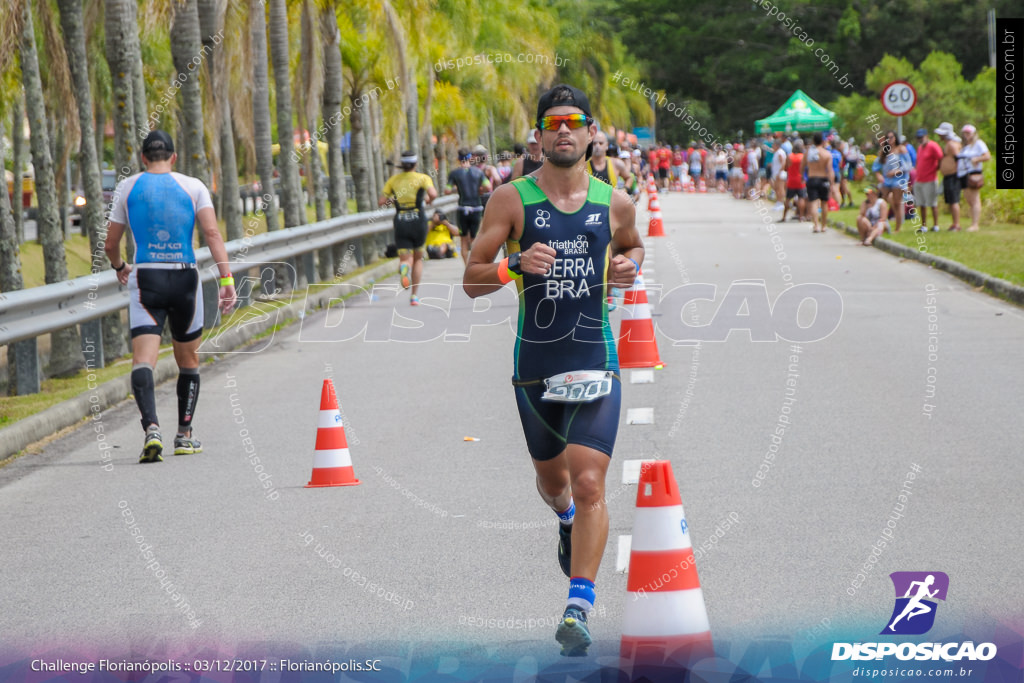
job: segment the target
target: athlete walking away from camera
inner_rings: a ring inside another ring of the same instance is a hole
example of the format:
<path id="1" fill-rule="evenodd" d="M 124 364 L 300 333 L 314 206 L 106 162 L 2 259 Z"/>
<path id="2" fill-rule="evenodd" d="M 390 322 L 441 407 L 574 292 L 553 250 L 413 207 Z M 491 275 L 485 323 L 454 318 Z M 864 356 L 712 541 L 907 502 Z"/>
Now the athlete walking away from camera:
<path id="1" fill-rule="evenodd" d="M 220 274 L 219 303 L 222 314 L 230 311 L 236 299 L 234 283 L 208 189 L 200 180 L 172 171 L 176 158 L 171 137 L 163 130 L 150 131 L 142 145 L 142 159 L 147 171 L 122 179 L 115 191 L 104 249 L 120 283 L 128 286 L 130 297 L 129 313 L 133 358 L 131 387 L 140 411 L 145 440 L 139 463 L 162 462 L 163 443 L 156 411 L 153 376 L 165 320 L 169 320 L 175 360 L 180 371 L 177 384 L 178 426 L 174 442 L 175 456 L 202 452 L 201 443 L 192 435 L 192 423 L 200 388 L 198 351 L 204 324 L 203 295 L 192 242 L 197 219 Z M 127 225 L 137 246 L 134 268 L 122 259 L 119 246 Z"/>
<path id="2" fill-rule="evenodd" d="M 422 274 L 422 261 L 428 229 L 424 203 L 431 203 L 438 195 L 430 176 L 416 172 L 417 156 L 409 151 L 403 151 L 401 158 L 402 171 L 387 179 L 378 204 L 383 206 L 393 200 L 396 205 L 396 214 L 394 218 L 395 239 L 400 261 L 399 270 L 402 288 L 411 289 L 410 305 L 420 305 L 417 293 Z"/>
<path id="3" fill-rule="evenodd" d="M 627 196 L 587 174 L 583 168 L 596 132 L 586 95 L 574 87 L 559 84 L 539 98 L 537 127 L 546 160 L 539 170 L 495 191 L 464 276 L 464 289 L 471 298 L 489 294 L 515 279 L 519 293 L 520 323 L 514 354 L 513 384 L 527 446 L 537 474 L 536 484 L 542 498 L 560 517 L 558 559 L 562 570 L 570 579 L 568 602 L 555 636 L 566 656 L 584 655 L 592 641 L 586 619 L 595 602 L 595 580 L 608 536 L 608 516 L 604 498 L 605 478 L 617 433 L 621 392 L 616 351 L 606 305 L 608 286 L 631 286 L 645 254 L 635 227 L 635 208 Z M 498 263 L 492 263 L 503 243 L 508 245 L 509 256 Z"/>
<path id="4" fill-rule="evenodd" d="M 484 207 L 480 195 L 491 191 L 491 184 L 480 169 L 471 165 L 472 153 L 465 148 L 458 151 L 460 166 L 449 173 L 446 189 L 446 195 L 458 190 L 459 200 L 456 215 L 461 238 L 461 252 L 464 263 L 468 263 L 468 256 L 478 232 Z"/>

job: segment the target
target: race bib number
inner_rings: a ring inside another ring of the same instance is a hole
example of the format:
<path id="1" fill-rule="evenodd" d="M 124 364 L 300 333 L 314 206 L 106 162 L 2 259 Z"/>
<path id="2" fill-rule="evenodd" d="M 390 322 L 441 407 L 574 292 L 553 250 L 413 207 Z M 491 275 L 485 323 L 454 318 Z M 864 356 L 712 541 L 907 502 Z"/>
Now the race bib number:
<path id="1" fill-rule="evenodd" d="M 545 379 L 546 390 L 540 399 L 547 401 L 556 402 L 577 403 L 590 402 L 611 393 L 613 376 L 613 371 L 577 371 L 558 375 Z"/>

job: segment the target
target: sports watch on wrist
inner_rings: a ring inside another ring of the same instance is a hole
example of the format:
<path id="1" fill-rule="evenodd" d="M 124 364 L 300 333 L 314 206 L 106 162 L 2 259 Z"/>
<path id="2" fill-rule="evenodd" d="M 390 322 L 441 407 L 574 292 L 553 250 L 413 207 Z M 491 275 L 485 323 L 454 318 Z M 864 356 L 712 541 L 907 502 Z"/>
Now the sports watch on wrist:
<path id="1" fill-rule="evenodd" d="M 514 252 L 508 256 L 507 265 L 508 270 L 517 275 L 522 275 L 521 260 L 522 252 Z"/>

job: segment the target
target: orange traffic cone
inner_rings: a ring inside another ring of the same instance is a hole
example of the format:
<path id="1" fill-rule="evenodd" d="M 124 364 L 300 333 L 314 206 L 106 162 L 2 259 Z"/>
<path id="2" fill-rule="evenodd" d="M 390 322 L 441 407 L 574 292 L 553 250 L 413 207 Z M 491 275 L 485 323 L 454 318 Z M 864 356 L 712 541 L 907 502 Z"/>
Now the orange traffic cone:
<path id="1" fill-rule="evenodd" d="M 660 211 L 660 203 L 656 192 L 650 195 L 648 207 L 648 211 Z"/>
<path id="2" fill-rule="evenodd" d="M 707 189 L 705 181 L 703 178 L 700 178 L 699 189 L 697 190 L 701 193 L 706 193 Z"/>
<path id="3" fill-rule="evenodd" d="M 692 177 L 687 176 L 688 181 L 687 184 L 687 192 L 691 193 L 695 193 L 696 189 L 695 184 Z"/>
<path id="4" fill-rule="evenodd" d="M 333 384 L 330 379 L 325 379 L 323 385 L 321 399 L 312 473 L 311 479 L 305 488 L 359 485 L 360 481 L 355 478 L 344 429 Z"/>
<path id="5" fill-rule="evenodd" d="M 620 368 L 660 368 L 665 367 L 659 356 L 651 313 L 641 271 L 637 274 L 633 286 L 625 292 L 623 304 L 623 314 L 617 348 Z"/>
<path id="6" fill-rule="evenodd" d="M 681 500 L 670 461 L 643 463 L 639 482 L 627 584 L 628 597 L 625 605 L 620 653 L 623 663 L 633 670 L 632 680 L 638 679 L 638 669 L 646 676 L 660 669 L 685 667 L 700 658 L 713 655 L 713 649 L 709 622 Z"/>
<path id="7" fill-rule="evenodd" d="M 650 213 L 648 237 L 656 237 L 665 236 L 663 225 L 662 216 L 660 210 L 655 210 Z"/>

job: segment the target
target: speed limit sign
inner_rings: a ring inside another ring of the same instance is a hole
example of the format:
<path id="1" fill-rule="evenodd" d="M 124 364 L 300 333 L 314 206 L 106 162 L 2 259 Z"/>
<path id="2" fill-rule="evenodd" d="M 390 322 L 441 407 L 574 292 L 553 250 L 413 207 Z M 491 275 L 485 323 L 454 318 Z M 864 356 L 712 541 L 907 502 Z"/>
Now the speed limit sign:
<path id="1" fill-rule="evenodd" d="M 916 103 L 916 91 L 907 81 L 894 81 L 886 86 L 883 90 L 881 100 L 884 109 L 890 114 L 894 116 L 903 116 L 909 113 L 914 107 Z"/>

